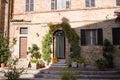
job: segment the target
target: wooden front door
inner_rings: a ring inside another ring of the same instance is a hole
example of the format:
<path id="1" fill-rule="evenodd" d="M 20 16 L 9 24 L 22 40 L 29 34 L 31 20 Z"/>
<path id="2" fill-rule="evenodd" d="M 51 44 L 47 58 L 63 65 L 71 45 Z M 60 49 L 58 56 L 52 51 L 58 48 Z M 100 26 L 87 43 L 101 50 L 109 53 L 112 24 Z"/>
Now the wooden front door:
<path id="1" fill-rule="evenodd" d="M 55 45 L 54 50 L 55 50 L 54 53 L 55 51 L 54 56 L 59 59 L 64 59 L 65 57 L 65 45 L 64 32 L 62 30 L 58 30 L 54 35 L 55 39 L 54 37 L 54 43 Z"/>
<path id="2" fill-rule="evenodd" d="M 27 56 L 27 37 L 20 37 L 20 52 L 19 57 L 22 58 L 26 58 Z"/>

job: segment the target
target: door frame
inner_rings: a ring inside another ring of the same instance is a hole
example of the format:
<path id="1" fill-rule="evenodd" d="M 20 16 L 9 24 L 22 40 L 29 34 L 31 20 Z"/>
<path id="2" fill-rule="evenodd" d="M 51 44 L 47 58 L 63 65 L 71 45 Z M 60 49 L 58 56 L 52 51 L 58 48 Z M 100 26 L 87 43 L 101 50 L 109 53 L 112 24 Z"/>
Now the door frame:
<path id="1" fill-rule="evenodd" d="M 21 56 L 21 38 L 26 38 L 26 40 L 28 39 L 27 38 L 26 36 L 21 37 L 23 36 L 19 37 L 19 58 L 23 58 Z M 28 41 L 26 41 L 26 53 L 27 52 L 27 42 Z M 26 54 L 26 57 L 24 58 L 27 58 L 27 53 Z"/>
<path id="2" fill-rule="evenodd" d="M 65 44 L 66 46 L 65 42 L 66 44 L 65 39 L 65 34 L 63 30 L 56 30 L 53 34 L 53 57 L 57 57 L 55 56 L 56 52 L 56 50 L 55 52 L 56 48 L 55 37 L 56 37 L 55 34 L 60 31 L 62 31 L 64 35 L 64 58 L 57 58 L 60 59 L 66 59 L 66 52 L 65 54 L 66 49 Z"/>

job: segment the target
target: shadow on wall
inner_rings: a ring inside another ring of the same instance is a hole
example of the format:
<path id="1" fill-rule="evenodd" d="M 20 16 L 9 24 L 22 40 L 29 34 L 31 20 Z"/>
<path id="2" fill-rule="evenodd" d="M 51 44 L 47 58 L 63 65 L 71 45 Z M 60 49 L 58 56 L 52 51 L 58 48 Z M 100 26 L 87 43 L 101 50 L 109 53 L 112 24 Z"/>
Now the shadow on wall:
<path id="1" fill-rule="evenodd" d="M 73 27 L 80 36 L 81 54 L 80 52 L 81 56 L 82 56 L 86 58 L 86 63 L 91 65 L 95 65 L 95 61 L 98 59 L 103 57 L 102 52 L 102 48 L 103 42 L 106 38 L 107 39 L 113 44 L 113 35 L 114 37 L 112 30 L 113 28 L 120 28 L 119 25 L 120 27 L 120 24 L 115 22 L 115 19 L 101 20 L 102 21 L 98 20 L 91 20 L 75 21 L 71 21 L 68 19 L 64 17 L 62 20 L 62 21 L 66 21 L 70 23 L 71 26 L 76 26 L 75 28 Z M 116 67 L 120 66 L 118 63 L 118 62 L 120 60 L 120 49 L 118 48 L 119 44 L 118 45 L 114 45 L 116 50 L 115 51 L 113 55 L 114 57 L 114 63 L 116 66 Z M 91 36 L 94 39 L 90 40 Z M 118 60 L 118 56 L 119 58 L 119 60 Z M 80 24 L 79 26 L 77 25 Z M 83 26 L 80 26 L 81 25 Z"/>
<path id="2" fill-rule="evenodd" d="M 6 0 L 1 0 L 1 9 L 2 7 L 1 14 L 1 31 L 4 31 L 4 26 L 5 28 L 4 24 L 5 26 L 5 10 Z"/>

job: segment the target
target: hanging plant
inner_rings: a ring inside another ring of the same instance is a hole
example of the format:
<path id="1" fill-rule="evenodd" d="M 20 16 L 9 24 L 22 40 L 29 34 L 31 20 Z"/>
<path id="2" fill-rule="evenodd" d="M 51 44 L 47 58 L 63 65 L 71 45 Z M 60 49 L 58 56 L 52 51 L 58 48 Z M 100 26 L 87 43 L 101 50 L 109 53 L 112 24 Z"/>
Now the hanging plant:
<path id="1" fill-rule="evenodd" d="M 120 22 L 120 12 L 118 11 L 115 12 L 116 19 L 115 17 L 115 22 L 118 23 Z"/>

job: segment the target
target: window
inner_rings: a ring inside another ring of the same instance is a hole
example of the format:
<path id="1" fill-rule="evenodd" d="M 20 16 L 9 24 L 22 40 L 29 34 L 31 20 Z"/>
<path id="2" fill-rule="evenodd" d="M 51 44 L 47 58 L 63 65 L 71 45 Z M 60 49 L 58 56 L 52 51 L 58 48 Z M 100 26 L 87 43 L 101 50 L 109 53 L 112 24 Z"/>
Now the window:
<path id="1" fill-rule="evenodd" d="M 51 0 L 51 10 L 56 10 L 69 9 L 70 7 L 70 0 Z"/>
<path id="2" fill-rule="evenodd" d="M 120 0 L 116 0 L 116 5 L 119 6 L 120 6 Z"/>
<path id="3" fill-rule="evenodd" d="M 103 43 L 103 38 L 102 29 L 82 29 L 81 32 L 81 45 L 102 45 Z"/>
<path id="4" fill-rule="evenodd" d="M 20 28 L 20 34 L 27 34 L 28 33 L 28 29 L 26 28 Z"/>
<path id="5" fill-rule="evenodd" d="M 120 28 L 113 28 L 112 30 L 113 42 L 114 45 L 119 45 L 120 43 Z"/>
<path id="6" fill-rule="evenodd" d="M 26 0 L 26 11 L 29 12 L 34 10 L 34 0 Z"/>
<path id="7" fill-rule="evenodd" d="M 95 0 L 85 0 L 86 7 L 95 7 Z"/>

